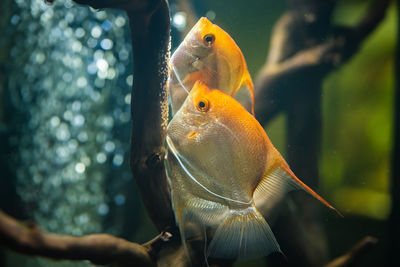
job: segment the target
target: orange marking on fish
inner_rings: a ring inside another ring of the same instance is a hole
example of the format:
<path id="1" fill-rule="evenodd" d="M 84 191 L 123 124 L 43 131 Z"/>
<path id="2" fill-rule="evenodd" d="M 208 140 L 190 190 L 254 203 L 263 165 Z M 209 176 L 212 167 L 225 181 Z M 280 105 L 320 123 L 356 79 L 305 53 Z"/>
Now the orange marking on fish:
<path id="1" fill-rule="evenodd" d="M 198 134 L 199 133 L 195 131 L 191 131 L 187 136 L 190 138 L 193 138 L 197 136 Z"/>

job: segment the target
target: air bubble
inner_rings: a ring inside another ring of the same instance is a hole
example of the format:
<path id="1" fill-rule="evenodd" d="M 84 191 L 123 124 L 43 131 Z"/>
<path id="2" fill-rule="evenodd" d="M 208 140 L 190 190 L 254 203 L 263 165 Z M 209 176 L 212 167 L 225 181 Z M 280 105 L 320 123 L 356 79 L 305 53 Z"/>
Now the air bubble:
<path id="1" fill-rule="evenodd" d="M 80 174 L 84 173 L 86 168 L 85 164 L 81 162 L 80 162 L 76 164 L 75 167 L 75 171 Z"/>

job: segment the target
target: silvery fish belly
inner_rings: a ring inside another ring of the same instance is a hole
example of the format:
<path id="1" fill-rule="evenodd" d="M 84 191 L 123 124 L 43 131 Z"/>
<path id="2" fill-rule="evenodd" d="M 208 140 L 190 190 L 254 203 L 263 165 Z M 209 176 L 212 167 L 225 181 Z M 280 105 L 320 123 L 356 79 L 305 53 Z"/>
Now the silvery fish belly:
<path id="1" fill-rule="evenodd" d="M 172 191 L 172 201 L 173 207 L 181 232 L 182 239 L 199 239 L 203 240 L 205 229 L 210 228 L 216 229 L 221 222 L 222 222 L 229 210 L 228 206 L 220 203 L 219 199 L 214 196 L 207 193 L 199 182 L 194 180 L 192 176 L 197 174 L 195 173 L 188 173 L 188 170 L 183 167 L 182 159 L 177 158 L 172 152 L 168 152 L 166 165 L 167 175 L 170 180 Z"/>
<path id="2" fill-rule="evenodd" d="M 282 199 L 285 194 L 292 190 L 303 189 L 332 209 L 334 208 L 299 180 L 293 173 L 280 154 L 273 146 L 262 128 L 252 115 L 247 112 L 235 99 L 219 90 L 209 88 L 201 82 L 196 82 L 184 103 L 168 125 L 167 136 L 168 154 L 166 168 L 171 185 L 173 207 L 183 241 L 194 236 L 205 234 L 205 230 L 211 229 L 215 231 L 207 245 L 207 256 L 218 258 L 251 258 L 265 255 L 281 250 L 268 224 L 258 209 Z"/>
<path id="3" fill-rule="evenodd" d="M 234 96 L 240 90 L 243 97 L 243 103 L 254 113 L 254 100 L 253 85 L 245 60 L 241 51 L 232 38 L 226 32 L 216 25 L 211 23 L 207 18 L 201 18 L 187 35 L 173 54 L 169 62 L 170 74 L 167 85 L 173 114 L 176 113 L 183 103 L 196 81 L 200 80 L 211 88 L 216 88 L 230 95 Z"/>

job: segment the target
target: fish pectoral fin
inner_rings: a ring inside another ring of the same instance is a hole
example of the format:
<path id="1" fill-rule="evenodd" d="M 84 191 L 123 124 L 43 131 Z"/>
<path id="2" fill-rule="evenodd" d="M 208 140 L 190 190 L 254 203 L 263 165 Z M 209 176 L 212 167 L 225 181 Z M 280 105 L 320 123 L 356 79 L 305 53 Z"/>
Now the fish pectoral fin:
<path id="1" fill-rule="evenodd" d="M 253 205 L 252 207 L 242 210 L 231 210 L 223 222 L 218 227 L 212 239 L 206 255 L 216 258 L 231 259 L 242 258 L 253 258 L 267 255 L 273 252 L 281 252 L 278 244 L 271 229 L 266 221 Z"/>
<path id="2" fill-rule="evenodd" d="M 296 177 L 284 160 L 282 158 L 283 163 L 278 167 L 264 176 L 258 186 L 257 186 L 253 196 L 257 208 L 263 211 L 264 216 L 272 210 L 273 206 L 276 206 L 288 192 L 296 190 L 303 190 L 305 191 L 328 207 L 336 212 L 339 216 L 343 217 L 343 215 L 325 200 L 309 187 Z"/>

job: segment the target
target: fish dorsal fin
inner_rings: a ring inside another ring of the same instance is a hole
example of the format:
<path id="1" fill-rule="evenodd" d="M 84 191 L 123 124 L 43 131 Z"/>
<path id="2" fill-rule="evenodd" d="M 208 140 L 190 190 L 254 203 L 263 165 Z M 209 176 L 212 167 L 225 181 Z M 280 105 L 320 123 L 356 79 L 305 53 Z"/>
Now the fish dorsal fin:
<path id="1" fill-rule="evenodd" d="M 243 76 L 238 92 L 241 92 L 242 95 L 244 93 L 240 91 L 246 90 L 247 92 L 247 97 L 246 102 L 249 103 L 250 103 L 249 112 L 254 116 L 255 116 L 254 105 L 254 86 L 250 75 L 248 71 L 246 69 L 246 73 Z"/>
<path id="2" fill-rule="evenodd" d="M 343 217 L 343 215 L 318 194 L 296 177 L 279 153 L 278 164 L 274 164 L 264 176 L 256 188 L 253 197 L 256 205 L 262 212 L 266 216 L 285 196 L 288 192 L 296 190 L 303 190 L 305 191 L 328 207 L 336 212 L 339 216 Z"/>
<path id="3" fill-rule="evenodd" d="M 254 117 L 255 115 L 255 107 L 254 90 L 254 86 L 250 75 L 248 71 L 247 70 L 247 74 L 244 77 L 242 81 L 242 87 L 246 87 L 250 96 L 251 106 L 251 112 Z"/>
<path id="4" fill-rule="evenodd" d="M 246 73 L 241 81 L 240 86 L 237 91 L 233 92 L 233 97 L 250 113 L 254 116 L 255 116 L 254 107 L 254 87 L 249 73 L 248 72 Z"/>

